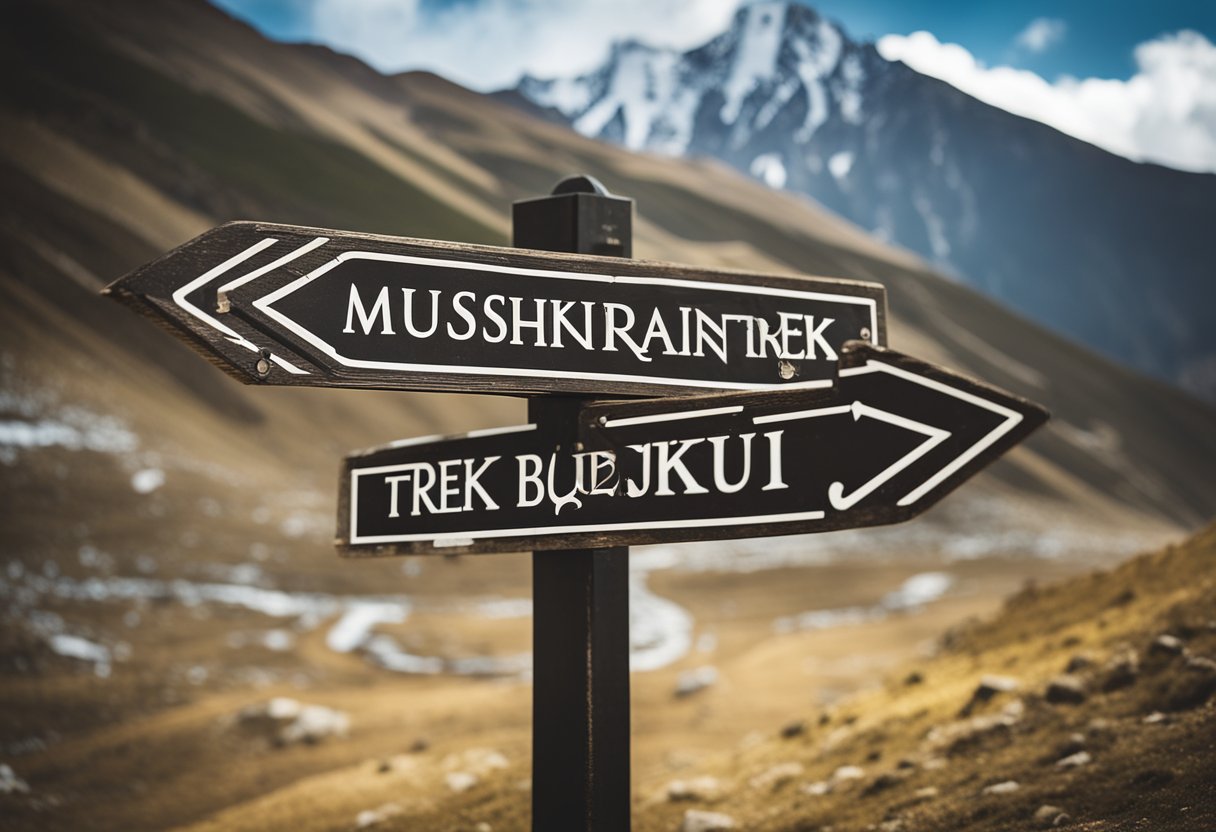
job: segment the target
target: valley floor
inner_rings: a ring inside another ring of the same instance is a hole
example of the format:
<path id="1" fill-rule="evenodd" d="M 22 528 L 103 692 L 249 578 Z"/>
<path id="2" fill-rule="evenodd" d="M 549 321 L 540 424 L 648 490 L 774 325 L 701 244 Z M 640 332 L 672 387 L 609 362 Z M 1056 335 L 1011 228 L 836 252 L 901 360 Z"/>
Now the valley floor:
<path id="1" fill-rule="evenodd" d="M 635 830 L 713 829 L 711 812 L 730 817 L 741 830 L 996 830 L 1049 827 L 1084 829 L 1212 829 L 1216 822 L 1216 584 L 1216 528 L 1190 541 L 1091 575 L 1075 562 L 1040 560 L 1033 566 L 1041 581 L 1015 591 L 1028 564 L 1005 559 L 803 564 L 746 572 L 662 568 L 644 573 L 642 604 L 673 598 L 689 618 L 685 650 L 657 669 L 633 674 Z M 428 565 L 436 592 L 413 594 L 407 616 L 392 616 L 392 597 L 334 608 L 322 593 L 258 593 L 240 582 L 46 577 L 9 564 L 4 590 L 10 612 L 0 637 L 3 750 L 0 784 L 0 827 L 18 829 L 520 830 L 529 828 L 530 689 L 526 672 L 530 622 L 526 605 L 526 559 L 518 556 L 501 569 L 503 597 L 474 600 L 453 593 L 482 562 Z M 659 649 L 681 629 L 676 620 L 648 646 Z M 418 673 L 395 674 L 378 665 L 395 662 Z M 370 620 L 377 636 L 358 640 Z"/>

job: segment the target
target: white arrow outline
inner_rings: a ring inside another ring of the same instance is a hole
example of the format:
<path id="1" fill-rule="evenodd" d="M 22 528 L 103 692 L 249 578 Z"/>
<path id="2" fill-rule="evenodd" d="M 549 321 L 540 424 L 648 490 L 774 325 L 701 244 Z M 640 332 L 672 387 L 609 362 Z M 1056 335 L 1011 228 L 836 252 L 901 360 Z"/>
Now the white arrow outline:
<path id="1" fill-rule="evenodd" d="M 240 264 L 277 243 L 278 238 L 266 238 L 241 252 L 229 258 L 178 289 L 171 296 L 174 303 L 188 314 L 223 334 L 231 343 L 259 354 L 260 348 L 234 330 L 188 301 L 187 296 L 213 280 L 225 274 Z M 320 237 L 273 262 L 225 284 L 217 294 L 220 312 L 227 312 L 227 301 L 221 294 L 255 279 L 325 243 L 329 239 Z M 308 375 L 308 371 L 299 368 L 279 356 L 271 354 L 270 358 L 276 364 L 294 375 Z"/>
<path id="2" fill-rule="evenodd" d="M 952 432 L 938 428 L 867 405 L 855 400 L 851 405 L 841 405 L 781 414 L 773 414 L 755 417 L 752 423 L 758 425 L 793 420 L 851 413 L 855 422 L 865 416 L 910 430 L 928 437 L 925 441 L 857 489 L 851 494 L 845 497 L 843 483 L 837 481 L 830 484 L 828 491 L 829 500 L 834 509 L 841 511 L 849 509 L 950 436 Z"/>
<path id="3" fill-rule="evenodd" d="M 706 388 L 719 390 L 806 389 L 832 386 L 830 379 L 771 384 L 668 378 L 659 376 L 546 369 L 423 364 L 350 358 L 339 353 L 337 348 L 310 330 L 271 306 L 344 262 L 361 259 L 569 280 L 644 285 L 668 285 L 706 290 L 823 301 L 868 307 L 872 344 L 878 336 L 877 302 L 875 298 L 780 288 L 643 276 L 627 276 L 547 270 L 489 264 L 458 260 L 352 250 L 343 252 L 311 272 L 253 301 L 255 308 L 340 364 L 346 367 L 428 373 L 441 373 L 510 376 L 543 374 L 547 377 L 659 384 L 690 388 Z"/>
<path id="4" fill-rule="evenodd" d="M 1022 414 L 996 403 L 943 383 L 877 360 L 869 359 L 864 366 L 842 369 L 839 374 L 842 378 L 878 372 L 884 372 L 956 398 L 1002 416 L 1005 420 L 950 463 L 897 502 L 897 506 L 908 506 L 913 504 L 968 462 L 1009 432 L 1023 420 Z"/>

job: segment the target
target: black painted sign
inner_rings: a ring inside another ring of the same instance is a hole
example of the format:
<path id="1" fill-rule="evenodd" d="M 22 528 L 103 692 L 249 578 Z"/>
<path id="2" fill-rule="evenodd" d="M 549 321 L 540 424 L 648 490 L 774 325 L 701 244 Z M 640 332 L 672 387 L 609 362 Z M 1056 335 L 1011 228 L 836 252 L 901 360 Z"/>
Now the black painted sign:
<path id="1" fill-rule="evenodd" d="M 241 381 L 257 383 L 515 394 L 557 392 L 636 396 L 829 384 L 842 345 L 851 339 L 886 344 L 885 293 L 879 284 L 811 278 L 771 276 L 620 259 L 457 244 L 243 222 L 220 226 L 109 286 L 107 293 L 165 322 Z"/>
<path id="2" fill-rule="evenodd" d="M 448 438 L 414 440 L 348 458 L 343 475 L 338 544 L 348 555 L 599 547 L 824 531 L 899 522 L 920 513 L 1043 423 L 1047 415 L 1037 404 L 893 352 L 856 342 L 843 349 L 832 386 L 586 405 L 576 426 L 533 424 Z"/>

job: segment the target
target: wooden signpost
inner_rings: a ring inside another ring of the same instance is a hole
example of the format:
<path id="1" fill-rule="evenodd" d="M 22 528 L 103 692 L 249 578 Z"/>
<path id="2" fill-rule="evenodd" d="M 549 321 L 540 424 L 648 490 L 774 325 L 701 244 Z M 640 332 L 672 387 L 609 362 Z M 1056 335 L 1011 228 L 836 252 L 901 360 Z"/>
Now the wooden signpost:
<path id="1" fill-rule="evenodd" d="M 577 394 L 642 396 L 821 383 L 830 377 L 841 345 L 856 338 L 886 344 L 885 295 L 880 284 L 751 274 L 600 257 L 447 243 L 248 222 L 222 224 L 107 288 L 107 293 L 170 326 L 231 375 L 245 383 L 509 394 Z"/>
<path id="2" fill-rule="evenodd" d="M 426 554 L 438 552 L 504 552 L 574 547 L 593 548 L 814 532 L 892 523 L 916 516 L 1042 423 L 1047 414 L 1023 400 L 895 352 L 856 342 L 843 346 L 839 375 L 830 388 L 731 393 L 582 405 L 575 430 L 555 431 L 534 423 L 455 437 L 413 440 L 348 458 L 342 482 L 338 544 L 346 554 Z"/>
<path id="3" fill-rule="evenodd" d="M 153 317 L 245 383 L 531 395 L 528 425 L 404 441 L 347 458 L 340 483 L 337 546 L 345 556 L 534 551 L 533 829 L 539 832 L 620 832 L 630 825 L 628 551 L 629 545 L 815 532 L 900 522 L 919 514 L 1039 427 L 1048 418 L 1041 406 L 886 348 L 885 290 L 878 284 L 721 271 L 631 260 L 632 200 L 612 196 L 590 177 L 571 177 L 546 197 L 514 204 L 515 248 L 496 248 L 246 222 L 222 225 L 107 287 L 105 293 Z"/>

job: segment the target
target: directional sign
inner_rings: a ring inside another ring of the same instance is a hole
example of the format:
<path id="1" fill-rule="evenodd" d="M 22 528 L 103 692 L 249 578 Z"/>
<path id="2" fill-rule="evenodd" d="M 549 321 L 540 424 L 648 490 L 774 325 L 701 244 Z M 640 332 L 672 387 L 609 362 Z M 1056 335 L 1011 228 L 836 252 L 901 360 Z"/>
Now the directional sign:
<path id="1" fill-rule="evenodd" d="M 843 348 L 836 377 L 829 388 L 806 388 L 593 404 L 583 408 L 577 428 L 533 424 L 448 438 L 416 439 L 347 459 L 339 513 L 339 548 L 350 555 L 465 551 L 484 552 L 608 546 L 813 532 L 899 522 L 920 513 L 1046 421 L 1047 412 L 1033 403 L 897 353 L 854 342 Z"/>
<path id="2" fill-rule="evenodd" d="M 222 225 L 112 284 L 105 292 L 169 326 L 237 379 L 249 383 L 513 394 L 558 392 L 633 396 L 828 385 L 844 342 L 859 339 L 881 346 L 886 344 L 885 293 L 879 284 L 814 278 L 770 276 L 631 260 L 468 245 L 247 222 Z"/>

